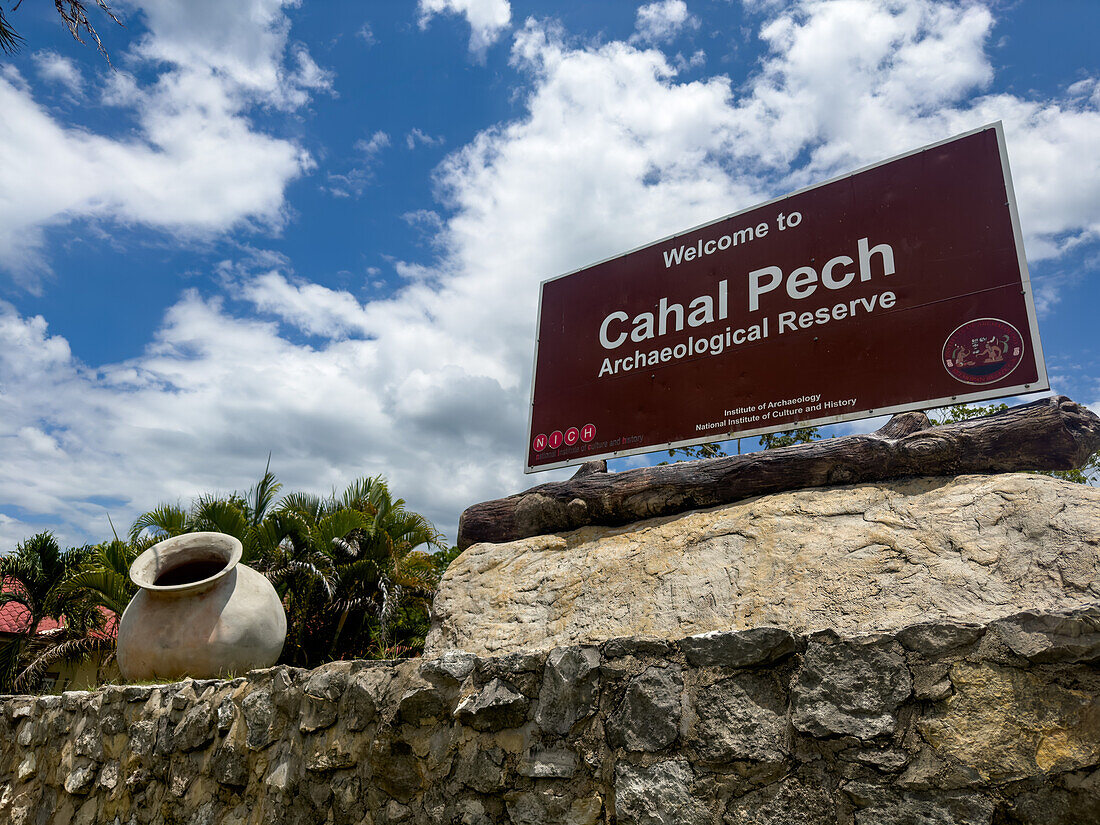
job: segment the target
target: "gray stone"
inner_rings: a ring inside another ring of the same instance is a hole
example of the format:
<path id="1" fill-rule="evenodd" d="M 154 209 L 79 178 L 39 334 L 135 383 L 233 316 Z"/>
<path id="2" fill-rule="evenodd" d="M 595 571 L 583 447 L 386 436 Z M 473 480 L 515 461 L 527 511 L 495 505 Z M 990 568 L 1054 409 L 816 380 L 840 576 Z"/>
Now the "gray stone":
<path id="1" fill-rule="evenodd" d="M 917 754 L 897 781 L 899 787 L 909 790 L 928 790 L 935 787 L 945 768 L 944 763 L 929 748 L 924 748 Z"/>
<path id="2" fill-rule="evenodd" d="M 371 667 L 359 671 L 350 677 L 340 701 L 339 713 L 348 731 L 359 732 L 378 718 L 378 708 L 385 699 L 387 689 L 393 677 L 392 673 L 389 669 Z"/>
<path id="3" fill-rule="evenodd" d="M 172 739 L 174 747 L 185 752 L 197 749 L 213 739 L 216 727 L 216 717 L 214 709 L 206 701 L 196 705 L 186 712 L 174 729 Z"/>
<path id="4" fill-rule="evenodd" d="M 595 713 L 598 695 L 600 654 L 593 648 L 572 647 L 551 651 L 547 658 L 535 718 L 536 723 L 545 731 L 564 735 L 568 733 L 576 722 Z"/>
<path id="5" fill-rule="evenodd" d="M 353 663 L 349 661 L 338 661 L 325 664 L 311 671 L 303 687 L 304 695 L 337 703 L 345 689 Z"/>
<path id="6" fill-rule="evenodd" d="M 638 637 L 621 637 L 606 641 L 600 647 L 600 651 L 605 659 L 615 659 L 627 657 L 668 657 L 673 650 L 673 646 L 670 642 L 656 638 Z"/>
<path id="7" fill-rule="evenodd" d="M 690 729 L 688 742 L 703 763 L 721 763 L 739 760 L 773 762 L 783 760 L 789 752 L 787 712 L 784 693 L 774 681 L 765 676 L 746 673 L 698 689 L 693 708 L 696 719 Z"/>
<path id="8" fill-rule="evenodd" d="M 504 780 L 503 765 L 505 754 L 501 748 L 493 748 L 483 749 L 476 746 L 460 754 L 455 771 L 455 777 L 461 783 L 481 793 L 488 794 L 498 792 L 504 788 Z"/>
<path id="9" fill-rule="evenodd" d="M 744 668 L 774 662 L 796 651 L 798 646 L 796 637 L 789 631 L 771 627 L 763 627 L 740 631 L 714 631 L 685 638 L 678 642 L 689 664 L 698 667 L 713 667 Z"/>
<path id="10" fill-rule="evenodd" d="M 390 800 L 387 804 L 385 809 L 386 817 L 385 821 L 389 823 L 396 823 L 408 821 L 412 816 L 413 813 L 411 808 L 394 800 Z"/>
<path id="11" fill-rule="evenodd" d="M 836 802 L 829 790 L 818 783 L 809 783 L 793 777 L 769 785 L 733 800 L 728 805 L 724 820 L 725 825 L 835 825 L 839 820 Z"/>
<path id="12" fill-rule="evenodd" d="M 29 719 L 22 722 L 19 726 L 16 738 L 17 744 L 23 747 L 29 747 L 36 743 L 40 726 L 33 719 Z"/>
<path id="13" fill-rule="evenodd" d="M 290 755 L 283 755 L 271 768 L 264 779 L 264 784 L 269 788 L 275 791 L 285 792 L 290 790 L 295 780 L 295 765 Z"/>
<path id="14" fill-rule="evenodd" d="M 897 723 L 896 714 L 897 707 L 911 695 L 911 677 L 903 657 L 891 649 L 891 645 L 880 642 L 865 644 L 855 641 L 841 641 L 829 644 L 811 639 L 792 691 L 793 722 L 796 729 L 820 737 L 850 735 L 864 740 L 895 732 Z"/>
<path id="15" fill-rule="evenodd" d="M 429 723 L 444 716 L 446 711 L 446 705 L 444 697 L 437 687 L 425 681 L 407 688 L 402 694 L 398 704 L 398 717 L 405 722 L 415 725 Z"/>
<path id="16" fill-rule="evenodd" d="M 567 779 L 573 777 L 576 771 L 576 756 L 573 751 L 562 748 L 553 748 L 533 747 L 528 752 L 519 762 L 517 770 L 520 775 L 536 778 L 548 778 Z"/>
<path id="17" fill-rule="evenodd" d="M 224 785 L 235 787 L 244 787 L 248 784 L 249 772 L 249 763 L 246 754 L 240 749 L 227 744 L 220 747 L 214 758 L 212 765 L 212 774 L 215 780 Z"/>
<path id="18" fill-rule="evenodd" d="M 706 806 L 692 795 L 693 771 L 686 760 L 676 759 L 639 767 L 620 761 L 615 768 L 615 821 L 621 825 L 704 825 L 710 822 L 710 813 Z"/>
<path id="19" fill-rule="evenodd" d="M 509 794 L 506 798 L 506 809 L 511 825 L 548 825 L 552 823 L 563 825 L 595 825 L 602 809 L 602 802 L 598 796 L 576 797 L 571 794 L 557 794 L 546 791 L 526 791 Z"/>
<path id="20" fill-rule="evenodd" d="M 156 742 L 158 725 L 153 719 L 143 719 L 129 725 L 129 734 L 130 748 L 137 756 L 146 756 L 153 753 Z"/>
<path id="21" fill-rule="evenodd" d="M 341 742 L 339 738 L 327 742 L 324 746 L 314 748 L 310 753 L 305 763 L 307 770 L 317 773 L 323 773 L 352 767 L 356 764 L 355 754 Z"/>
<path id="22" fill-rule="evenodd" d="M 476 670 L 488 676 L 515 676 L 526 673 L 538 673 L 542 669 L 544 657 L 536 653 L 524 652 L 511 652 L 485 659 L 475 659 Z"/>
<path id="23" fill-rule="evenodd" d="M 985 631 L 982 627 L 972 624 L 939 621 L 920 623 L 903 629 L 897 633 L 897 639 L 905 648 L 929 657 L 936 657 L 974 644 L 980 640 Z"/>
<path id="24" fill-rule="evenodd" d="M 474 675 L 477 684 L 484 684 L 495 678 L 500 678 L 507 682 L 515 689 L 529 698 L 536 698 L 542 679 L 542 673 L 545 655 L 524 653 L 512 653 L 492 658 L 480 658 L 476 659 Z"/>
<path id="25" fill-rule="evenodd" d="M 1100 657 L 1100 609 L 1087 610 L 1070 615 L 1021 613 L 993 623 L 990 628 L 1011 651 L 1033 663 L 1072 662 L 1092 662 Z"/>
<path id="26" fill-rule="evenodd" d="M 266 684 L 246 695 L 242 702 L 242 710 L 247 726 L 247 746 L 252 749 L 261 749 L 270 744 L 275 738 L 274 724 L 276 715 L 272 691 L 270 684 Z"/>
<path id="27" fill-rule="evenodd" d="M 109 791 L 114 790 L 117 786 L 120 780 L 120 767 L 118 762 L 113 761 L 103 766 L 99 773 L 97 780 L 97 785 Z"/>
<path id="28" fill-rule="evenodd" d="M 903 749 L 895 747 L 886 747 L 884 748 L 855 748 L 844 751 L 839 755 L 843 758 L 884 771 L 891 772 L 897 771 L 905 767 L 909 761 L 909 753 Z"/>
<path id="29" fill-rule="evenodd" d="M 23 698 L 18 698 L 11 701 L 8 711 L 9 718 L 14 721 L 30 717 L 34 710 L 34 700 Z"/>
<path id="30" fill-rule="evenodd" d="M 61 704 L 63 709 L 69 712 L 77 711 L 78 709 L 83 710 L 84 703 L 90 695 L 88 691 L 64 691 L 61 695 Z"/>
<path id="31" fill-rule="evenodd" d="M 37 760 L 34 751 L 28 753 L 20 763 L 16 775 L 19 782 L 25 782 L 34 777 L 37 769 Z"/>
<path id="32" fill-rule="evenodd" d="M 681 715 L 681 696 L 683 684 L 680 667 L 673 665 L 666 667 L 650 667 L 629 682 L 619 706 L 608 719 L 605 727 L 608 743 L 613 747 L 622 747 L 629 751 L 658 751 L 672 744 L 677 738 Z"/>
<path id="33" fill-rule="evenodd" d="M 446 815 L 446 821 L 455 823 L 457 825 L 495 825 L 495 819 L 487 814 L 484 804 L 479 799 L 460 799 L 451 805 Z"/>
<path id="34" fill-rule="evenodd" d="M 455 718 L 461 723 L 482 731 L 492 731 L 517 727 L 525 722 L 530 701 L 505 680 L 497 677 L 477 693 L 468 697 L 459 704 L 454 713 Z"/>
<path id="35" fill-rule="evenodd" d="M 311 673 L 304 686 L 299 728 L 302 733 L 310 733 L 330 727 L 335 723 L 338 715 L 337 704 L 344 691 L 348 681 L 352 662 L 334 662 L 319 667 Z"/>
<path id="36" fill-rule="evenodd" d="M 105 736 L 113 736 L 124 731 L 127 725 L 125 715 L 120 707 L 109 708 L 102 716 L 100 722 L 100 732 Z"/>
<path id="37" fill-rule="evenodd" d="M 437 657 L 422 660 L 419 666 L 419 673 L 426 678 L 433 681 L 437 680 L 457 686 L 463 682 L 475 668 L 477 658 L 474 654 L 458 650 L 450 650 L 444 652 Z"/>
<path id="38" fill-rule="evenodd" d="M 237 709 L 231 697 L 227 696 L 218 704 L 216 714 L 218 732 L 224 732 L 230 728 L 237 716 Z"/>
<path id="39" fill-rule="evenodd" d="M 66 792 L 73 795 L 83 795 L 88 793 L 92 788 L 98 772 L 99 765 L 91 760 L 81 760 L 66 774 L 63 785 Z"/>
<path id="40" fill-rule="evenodd" d="M 855 825 L 992 825 L 994 806 L 988 799 L 977 795 L 946 795 L 908 795 L 897 798 L 887 798 L 855 812 Z"/>
<path id="41" fill-rule="evenodd" d="M 74 751 L 77 755 L 86 756 L 100 762 L 103 758 L 103 750 L 102 737 L 92 724 L 90 719 L 85 718 L 78 723 L 78 731 L 74 731 L 76 738 L 74 745 Z M 82 724 L 83 730 L 79 729 Z"/>
<path id="42" fill-rule="evenodd" d="M 914 698 L 923 701 L 940 701 L 953 694 L 953 687 L 948 675 L 949 665 L 945 663 L 936 663 L 931 665 L 917 666 L 912 667 L 913 687 Z"/>

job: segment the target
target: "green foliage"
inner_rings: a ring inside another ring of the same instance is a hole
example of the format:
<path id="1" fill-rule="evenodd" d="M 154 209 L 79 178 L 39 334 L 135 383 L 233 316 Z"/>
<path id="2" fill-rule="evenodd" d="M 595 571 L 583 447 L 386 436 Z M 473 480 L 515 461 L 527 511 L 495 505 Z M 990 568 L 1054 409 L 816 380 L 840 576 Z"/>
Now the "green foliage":
<path id="1" fill-rule="evenodd" d="M 668 451 L 670 457 L 675 457 L 678 455 L 683 455 L 688 460 L 715 458 L 728 456 L 727 454 L 718 442 L 690 446 L 673 448 Z"/>
<path id="2" fill-rule="evenodd" d="M 954 405 L 949 407 L 934 409 L 927 412 L 928 417 L 932 424 L 936 426 L 955 423 L 1006 411 L 1010 407 L 1005 403 L 982 406 L 963 404 Z"/>
<path id="3" fill-rule="evenodd" d="M 0 654 L 0 692 L 8 693 L 33 689 L 50 661 L 77 655 L 72 645 L 60 647 L 66 643 L 91 636 L 103 627 L 105 617 L 83 592 L 62 589 L 59 585 L 77 573 L 90 555 L 89 548 L 78 548 L 62 551 L 51 532 L 42 532 L 19 544 L 14 552 L 0 559 L 0 578 L 4 586 L 0 596 L 0 605 L 15 602 L 27 609 L 28 617 L 20 635 L 5 645 Z M 38 625 L 43 619 L 50 618 L 60 622 L 64 616 L 64 628 L 47 638 L 36 636 Z"/>
<path id="4" fill-rule="evenodd" d="M 807 427 L 766 434 L 760 437 L 759 444 L 765 450 L 789 446 L 796 444 L 809 443 L 820 438 L 819 428 L 815 427 Z M 691 446 L 673 448 L 669 450 L 669 457 L 683 455 L 686 460 L 726 457 L 728 455 L 718 442 Z M 738 439 L 738 454 L 740 454 L 740 439 Z"/>
<path id="5" fill-rule="evenodd" d="M 937 426 L 959 422 L 1003 412 L 1009 409 L 1007 403 L 1000 403 L 982 406 L 962 404 L 931 410 L 927 414 L 932 424 Z M 1078 469 L 1046 471 L 1042 470 L 1030 471 L 1036 474 L 1045 475 L 1074 483 L 1089 484 L 1100 478 L 1100 450 L 1090 456 L 1083 467 Z"/>
<path id="6" fill-rule="evenodd" d="M 244 494 L 202 495 L 188 509 L 166 503 L 138 518 L 130 531 L 131 543 L 200 531 L 223 532 L 237 537 L 244 546 L 243 561 L 267 575 L 281 597 L 288 616 L 288 635 L 281 660 L 308 668 L 332 659 L 391 655 L 396 644 L 409 653 L 420 652 L 428 623 L 428 610 L 440 572 L 426 549 L 441 547 L 442 537 L 422 515 L 408 511 L 403 500 L 394 498 L 383 478 L 360 478 L 341 493 L 324 498 L 296 491 L 277 499 L 281 486 L 268 467 L 260 481 Z"/>
<path id="7" fill-rule="evenodd" d="M 806 427 L 766 434 L 760 437 L 759 444 L 766 450 L 779 448 L 812 442 L 820 438 L 819 427 Z"/>

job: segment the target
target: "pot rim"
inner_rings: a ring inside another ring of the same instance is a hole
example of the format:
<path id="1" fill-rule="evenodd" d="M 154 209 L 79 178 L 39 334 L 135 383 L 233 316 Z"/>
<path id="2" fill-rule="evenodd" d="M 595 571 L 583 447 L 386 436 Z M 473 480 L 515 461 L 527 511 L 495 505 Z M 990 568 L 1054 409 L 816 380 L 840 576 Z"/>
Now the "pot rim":
<path id="1" fill-rule="evenodd" d="M 243 555 L 243 545 L 235 536 L 216 532 L 194 532 L 166 539 L 147 549 L 130 566 L 129 577 L 141 590 L 167 595 L 179 594 L 207 589 L 232 572 Z M 192 558 L 208 558 L 212 555 L 223 558 L 226 565 L 214 575 L 197 581 L 173 585 L 155 585 L 155 580 L 160 573 Z"/>

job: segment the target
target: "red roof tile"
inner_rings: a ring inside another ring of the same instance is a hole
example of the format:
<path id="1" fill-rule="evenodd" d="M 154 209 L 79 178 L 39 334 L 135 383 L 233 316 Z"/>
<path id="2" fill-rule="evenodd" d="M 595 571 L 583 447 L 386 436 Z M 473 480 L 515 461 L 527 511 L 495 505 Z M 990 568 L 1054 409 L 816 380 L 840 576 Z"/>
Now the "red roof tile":
<path id="1" fill-rule="evenodd" d="M 30 619 L 29 610 L 22 604 L 15 602 L 8 602 L 0 606 L 0 633 L 15 634 L 22 634 L 27 632 Z M 101 612 L 107 620 L 103 631 L 94 635 L 112 638 L 117 636 L 118 624 L 118 617 L 110 610 L 100 607 Z M 61 623 L 47 616 L 40 621 L 36 630 L 36 634 L 42 634 L 58 630 L 64 626 L 64 616 Z M 3 588 L 9 591 L 11 586 L 5 583 Z"/>
<path id="2" fill-rule="evenodd" d="M 21 634 L 27 632 L 30 614 L 26 607 L 16 602 L 8 602 L 0 607 L 0 633 Z M 61 624 L 50 618 L 44 618 L 39 623 L 37 632 L 41 633 L 58 629 Z"/>

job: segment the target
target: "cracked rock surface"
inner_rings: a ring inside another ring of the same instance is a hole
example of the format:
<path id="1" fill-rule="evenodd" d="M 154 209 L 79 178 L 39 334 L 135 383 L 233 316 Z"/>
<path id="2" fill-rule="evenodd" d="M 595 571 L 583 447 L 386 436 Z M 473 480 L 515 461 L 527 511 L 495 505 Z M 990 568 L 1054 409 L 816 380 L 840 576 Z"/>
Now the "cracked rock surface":
<path id="1" fill-rule="evenodd" d="M 454 648 L 485 655 L 518 649 L 543 650 L 625 637 L 679 639 L 716 630 L 772 628 L 803 634 L 832 629 L 846 637 L 941 620 L 982 624 L 1029 609 L 1051 613 L 1100 601 L 1100 489 L 1031 474 L 922 478 L 780 493 L 707 510 L 617 527 L 586 527 L 572 532 L 469 547 L 447 570 L 434 604 L 427 654 Z M 705 642 L 690 646 L 687 654 L 698 664 L 776 657 L 786 652 L 783 636 L 773 634 L 723 650 Z M 1069 644 L 1062 630 L 1030 622 L 1013 630 L 1013 641 L 1026 655 L 1042 657 L 1047 646 Z M 1100 643 L 1096 637 L 1079 639 L 1080 655 L 1087 658 Z M 952 640 L 927 637 L 926 644 L 950 644 Z"/>

